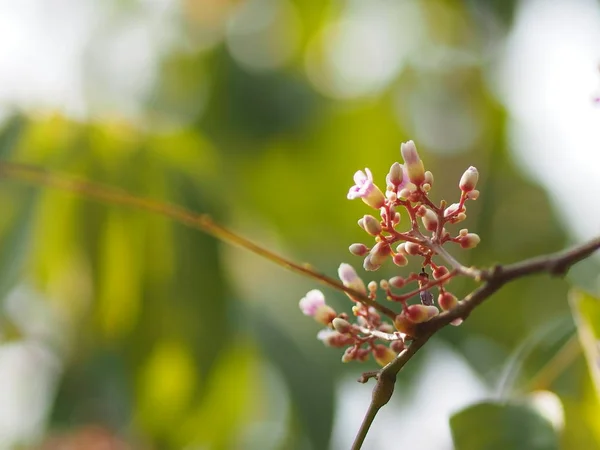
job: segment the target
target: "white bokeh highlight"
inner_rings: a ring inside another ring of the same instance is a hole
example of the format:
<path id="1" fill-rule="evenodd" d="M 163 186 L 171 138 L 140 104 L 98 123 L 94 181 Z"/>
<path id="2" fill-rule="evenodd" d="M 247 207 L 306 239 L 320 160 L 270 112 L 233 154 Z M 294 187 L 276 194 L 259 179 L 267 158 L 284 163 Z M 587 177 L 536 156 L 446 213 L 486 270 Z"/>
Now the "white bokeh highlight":
<path id="1" fill-rule="evenodd" d="M 515 26 L 508 40 L 505 54 L 498 66 L 496 77 L 501 101 L 505 102 L 510 114 L 508 129 L 512 152 L 516 161 L 526 173 L 535 177 L 548 191 L 554 204 L 557 218 L 581 240 L 598 235 L 600 228 L 600 211 L 597 198 L 600 193 L 600 107 L 592 101 L 600 85 L 600 8 L 598 2 L 591 0 L 554 1 L 534 0 L 524 2 L 517 16 Z"/>

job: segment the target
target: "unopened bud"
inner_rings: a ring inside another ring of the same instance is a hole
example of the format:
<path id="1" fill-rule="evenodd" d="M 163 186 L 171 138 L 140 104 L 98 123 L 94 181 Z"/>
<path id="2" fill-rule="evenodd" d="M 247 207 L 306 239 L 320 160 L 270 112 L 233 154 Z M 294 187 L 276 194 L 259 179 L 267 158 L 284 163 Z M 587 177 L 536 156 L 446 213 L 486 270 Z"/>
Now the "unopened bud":
<path id="1" fill-rule="evenodd" d="M 382 279 L 379 284 L 380 288 L 383 290 L 388 290 L 389 288 L 389 282 L 387 280 L 383 279 Z"/>
<path id="2" fill-rule="evenodd" d="M 403 277 L 399 276 L 396 276 L 389 279 L 390 286 L 391 285 L 397 288 L 403 288 L 406 283 L 405 279 Z"/>
<path id="3" fill-rule="evenodd" d="M 323 342 L 323 344 L 329 347 L 341 348 L 354 343 L 354 339 L 351 335 L 347 334 L 341 334 L 337 331 L 327 328 L 320 331 L 317 335 L 317 339 Z"/>
<path id="4" fill-rule="evenodd" d="M 360 348 L 356 350 L 355 356 L 355 360 L 362 362 L 367 361 L 370 353 L 370 349 L 362 348 Z"/>
<path id="5" fill-rule="evenodd" d="M 369 248 L 365 245 L 361 243 L 355 243 L 351 245 L 350 244 L 349 251 L 354 255 L 359 256 L 363 256 L 367 254 L 369 250 Z"/>
<path id="6" fill-rule="evenodd" d="M 370 281 L 367 286 L 368 290 L 372 293 L 376 292 L 378 287 L 377 283 L 374 281 Z"/>
<path id="7" fill-rule="evenodd" d="M 346 334 L 350 332 L 352 328 L 351 324 L 347 321 L 341 318 L 337 317 L 333 319 L 332 324 L 333 328 L 338 332 L 342 334 Z"/>
<path id="8" fill-rule="evenodd" d="M 420 253 L 420 245 L 416 243 L 412 242 L 406 242 L 405 245 L 405 249 L 407 254 L 412 256 L 419 255 Z"/>
<path id="9" fill-rule="evenodd" d="M 385 366 L 395 359 L 396 353 L 386 346 L 381 344 L 377 344 L 373 349 L 373 355 L 376 362 L 381 366 Z"/>
<path id="10" fill-rule="evenodd" d="M 475 189 L 478 179 L 478 172 L 475 167 L 471 166 L 465 171 L 460 180 L 459 184 L 459 188 L 464 192 L 469 192 Z"/>
<path id="11" fill-rule="evenodd" d="M 401 153 L 403 157 L 410 181 L 419 187 L 425 180 L 425 172 L 423 163 L 419 156 L 414 142 L 412 140 L 401 144 Z"/>
<path id="12" fill-rule="evenodd" d="M 467 193 L 467 198 L 471 200 L 477 200 L 478 196 L 479 198 L 480 191 L 478 190 L 473 190 Z"/>
<path id="13" fill-rule="evenodd" d="M 342 362 L 345 363 L 349 362 L 355 359 L 355 349 L 354 347 L 350 347 L 345 350 L 345 351 L 341 359 Z"/>
<path id="14" fill-rule="evenodd" d="M 434 181 L 433 175 L 431 171 L 426 171 L 424 175 L 425 181 L 425 183 L 430 184 L 428 185 L 432 186 Z"/>
<path id="15" fill-rule="evenodd" d="M 481 239 L 480 238 L 477 234 L 473 233 L 468 233 L 468 234 L 460 239 L 459 242 L 462 248 L 466 249 L 470 249 L 476 247 L 479 243 Z"/>
<path id="16" fill-rule="evenodd" d="M 431 189 L 431 185 L 428 183 L 424 183 L 422 186 L 423 191 L 425 192 L 429 192 Z"/>
<path id="17" fill-rule="evenodd" d="M 433 278 L 437 280 L 444 277 L 445 276 L 449 273 L 449 270 L 444 266 L 438 266 L 432 271 Z"/>
<path id="18" fill-rule="evenodd" d="M 415 304 L 408 307 L 406 311 L 406 315 L 409 320 L 415 323 L 421 323 L 427 321 L 438 314 L 439 314 L 438 308 L 434 306 L 426 305 Z"/>
<path id="19" fill-rule="evenodd" d="M 458 305 L 458 299 L 452 294 L 448 292 L 443 292 L 445 293 L 441 293 L 438 297 L 438 303 L 440 307 L 443 311 L 446 311 L 451 309 Z"/>
<path id="20" fill-rule="evenodd" d="M 454 326 L 458 326 L 462 324 L 463 323 L 463 319 L 461 318 L 457 318 L 450 322 L 450 324 Z"/>
<path id="21" fill-rule="evenodd" d="M 404 266 L 408 265 L 408 260 L 404 254 L 400 253 L 396 253 L 393 257 L 392 260 L 394 264 L 400 267 L 404 267 Z"/>
<path id="22" fill-rule="evenodd" d="M 382 264 L 377 265 L 372 262 L 372 258 L 371 254 L 368 254 L 365 258 L 363 262 L 363 266 L 364 270 L 369 271 L 374 271 L 380 268 Z"/>
<path id="23" fill-rule="evenodd" d="M 392 341 L 390 345 L 390 349 L 396 353 L 398 353 L 397 354 L 401 352 L 405 349 L 405 345 L 403 340 L 401 339 L 397 339 L 399 340 Z"/>
<path id="24" fill-rule="evenodd" d="M 463 237 L 467 235 L 468 233 L 468 229 L 464 228 L 466 229 L 463 229 L 459 230 L 459 235 Z"/>
<path id="25" fill-rule="evenodd" d="M 336 318 L 337 314 L 334 309 L 327 305 L 323 305 L 317 309 L 315 313 L 314 318 L 317 322 L 324 325 L 328 325 Z"/>
<path id="26" fill-rule="evenodd" d="M 425 227 L 428 231 L 432 231 L 432 232 L 437 230 L 438 222 L 438 218 L 436 214 L 431 210 L 427 209 L 422 217 L 422 221 Z"/>
<path id="27" fill-rule="evenodd" d="M 394 162 L 390 168 L 387 180 L 391 185 L 397 186 L 401 184 L 403 180 L 403 169 L 401 165 L 397 162 Z"/>
<path id="28" fill-rule="evenodd" d="M 390 254 L 391 250 L 388 244 L 384 242 L 378 242 L 371 250 L 369 254 L 371 264 L 377 266 L 381 266 L 386 259 Z"/>
<path id="29" fill-rule="evenodd" d="M 455 213 L 459 211 L 460 204 L 458 203 L 453 203 L 445 209 L 444 213 L 444 217 L 446 218 Z M 461 211 L 464 211 L 464 207 L 461 208 Z"/>
<path id="30" fill-rule="evenodd" d="M 405 255 L 407 254 L 407 252 L 405 246 L 406 243 L 401 243 L 396 247 L 396 251 L 397 253 L 401 253 Z"/>
<path id="31" fill-rule="evenodd" d="M 394 327 L 390 324 L 386 322 L 385 322 L 379 325 L 379 331 L 390 334 L 394 333 L 395 331 Z"/>
<path id="32" fill-rule="evenodd" d="M 377 236 L 382 230 L 380 223 L 376 218 L 370 215 L 365 215 L 363 218 L 359 219 L 358 224 L 362 228 L 368 233 L 373 236 Z"/>
<path id="33" fill-rule="evenodd" d="M 397 315 L 394 320 L 394 325 L 397 330 L 410 336 L 414 336 L 416 327 L 414 322 L 409 319 L 404 313 Z"/>

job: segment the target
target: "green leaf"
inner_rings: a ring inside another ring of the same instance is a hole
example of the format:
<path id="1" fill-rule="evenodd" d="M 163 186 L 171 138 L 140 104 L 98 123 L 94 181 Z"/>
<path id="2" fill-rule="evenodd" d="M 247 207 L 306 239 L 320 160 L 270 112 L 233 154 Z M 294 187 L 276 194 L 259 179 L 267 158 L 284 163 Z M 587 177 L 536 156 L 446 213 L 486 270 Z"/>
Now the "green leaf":
<path id="1" fill-rule="evenodd" d="M 477 404 L 469 407 L 453 415 L 449 421 L 456 450 L 504 450 L 508 449 L 539 450 L 551 450 L 560 448 L 558 438 L 551 422 L 531 405 L 527 403 L 499 403 L 490 401 Z"/>
<path id="2" fill-rule="evenodd" d="M 582 291 L 573 289 L 570 294 L 570 303 L 577 326 L 579 338 L 581 344 L 586 358 L 592 379 L 595 385 L 598 397 L 600 400 L 600 299 Z"/>

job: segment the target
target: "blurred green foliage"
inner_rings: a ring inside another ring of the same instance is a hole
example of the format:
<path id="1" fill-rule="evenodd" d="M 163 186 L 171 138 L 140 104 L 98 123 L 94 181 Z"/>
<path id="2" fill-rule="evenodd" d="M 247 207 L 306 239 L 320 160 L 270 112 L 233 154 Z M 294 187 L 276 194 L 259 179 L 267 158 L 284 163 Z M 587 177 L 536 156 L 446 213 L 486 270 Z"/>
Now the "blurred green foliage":
<path id="1" fill-rule="evenodd" d="M 363 203 L 345 201 L 354 171 L 368 166 L 381 184 L 403 141 L 414 137 L 427 169 L 435 173 L 434 201 L 458 199 L 457 180 L 468 165 L 479 167 L 481 198 L 470 207 L 467 226 L 483 238 L 477 250 L 454 253 L 464 264 L 487 266 L 514 261 L 563 248 L 569 241 L 544 193 L 511 159 L 505 138 L 506 113 L 493 96 L 485 76 L 485 47 L 493 37 L 480 27 L 480 17 L 496 20 L 503 34 L 510 26 L 515 2 L 423 2 L 419 12 L 427 41 L 407 55 L 402 70 L 374 94 L 342 99 L 319 90 L 306 74 L 303 58 L 327 26 L 341 18 L 345 8 L 339 2 L 289 2 L 303 28 L 295 55 L 285 64 L 265 70 L 253 70 L 237 60 L 219 38 L 212 47 L 202 46 L 203 31 L 218 29 L 224 33 L 235 8 L 234 2 L 184 2 L 180 19 L 184 45 L 163 56 L 141 123 L 122 117 L 101 117 L 82 122 L 59 115 L 18 114 L 5 121 L 0 136 L 0 157 L 7 161 L 30 163 L 126 189 L 132 193 L 206 213 L 258 243 L 332 275 L 343 260 L 359 268 L 362 262 L 345 251 L 349 243 L 367 240 L 355 221 L 366 212 Z M 0 181 L 0 295 L 28 286 L 41 295 L 52 311 L 51 334 L 37 335 L 5 309 L 1 321 L 3 346 L 22 339 L 46 342 L 60 361 L 60 378 L 51 398 L 47 435 L 100 424 L 138 448 L 285 449 L 329 449 L 339 380 L 374 368 L 374 364 L 342 366 L 339 351 L 324 348 L 313 338 L 318 328 L 300 314 L 296 303 L 315 282 L 293 276 L 255 257 L 162 217 L 88 201 L 64 192 L 36 188 L 5 179 Z M 443 330 L 440 334 L 492 388 L 504 364 L 526 339 L 552 321 L 571 324 L 566 281 L 533 276 L 511 284 L 481 306 L 461 327 Z M 591 380 L 581 356 L 545 388 L 555 391 L 564 403 L 566 424 L 561 436 L 563 448 L 598 448 L 600 437 L 594 418 L 600 415 Z M 546 423 L 524 408 L 487 405 L 484 414 L 477 408 L 455 416 L 453 427 L 460 430 L 457 449 L 510 448 L 500 440 L 507 430 L 494 424 L 509 416 L 511 429 L 531 436 L 533 422 L 548 434 Z M 521 358 L 511 394 L 527 390 L 528 381 L 556 354 L 558 343 L 542 338 Z M 447 66 L 426 60 L 432 47 L 471 52 L 476 62 Z M 480 441 L 462 442 L 472 428 L 495 430 L 495 447 Z M 419 381 L 419 356 L 401 374 L 398 383 L 408 388 Z M 338 310 L 350 310 L 343 294 L 326 292 Z M 449 142 L 456 132 L 471 133 L 464 146 L 455 149 Z M 469 280 L 456 280 L 452 288 L 458 296 L 474 288 Z M 398 272 L 388 264 L 375 278 L 386 278 Z M 595 265 L 585 281 L 598 274 Z"/>

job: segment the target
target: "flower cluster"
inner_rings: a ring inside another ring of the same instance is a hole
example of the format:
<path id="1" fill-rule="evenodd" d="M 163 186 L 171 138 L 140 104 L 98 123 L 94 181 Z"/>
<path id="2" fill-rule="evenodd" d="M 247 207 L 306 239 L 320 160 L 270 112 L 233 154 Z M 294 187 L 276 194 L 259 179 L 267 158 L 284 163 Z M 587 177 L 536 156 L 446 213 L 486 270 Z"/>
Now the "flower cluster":
<path id="1" fill-rule="evenodd" d="M 365 361 L 371 353 L 380 366 L 386 365 L 402 351 L 415 330 L 415 325 L 427 321 L 444 311 L 450 310 L 459 304 L 457 297 L 447 290 L 447 284 L 454 276 L 470 271 L 447 252 L 443 245 L 454 243 L 465 249 L 474 248 L 480 241 L 479 235 L 462 228 L 455 236 L 446 229 L 447 225 L 460 223 L 466 219 L 466 201 L 478 199 L 479 192 L 476 188 L 479 173 L 475 167 L 469 167 L 459 180 L 460 197 L 457 203 L 448 205 L 443 200 L 438 206 L 428 197 L 434 182 L 433 174 L 426 170 L 413 141 L 401 144 L 401 154 L 405 164 L 393 163 L 387 175 L 385 193 L 375 184 L 370 170 L 355 172 L 354 183 L 348 193 L 348 199 L 360 199 L 378 213 L 379 218 L 369 213 L 358 220 L 358 225 L 375 241 L 370 245 L 355 242 L 349 249 L 352 254 L 363 258 L 363 268 L 367 271 L 376 271 L 388 260 L 400 267 L 406 266 L 411 258 L 420 258 L 422 267 L 421 272 L 365 284 L 349 264 L 341 263 L 338 273 L 341 282 L 348 289 L 346 293 L 353 302 L 352 313 L 354 320 L 346 313 L 337 313 L 325 303 L 324 295 L 318 290 L 311 290 L 300 302 L 301 311 L 327 327 L 317 335 L 328 346 L 346 348 L 341 361 Z M 383 291 L 387 300 L 402 305 L 398 313 L 377 301 L 378 290 Z M 419 303 L 408 304 L 410 298 L 419 298 Z M 382 321 L 382 315 L 388 316 L 392 323 Z M 404 231 L 400 231 L 401 223 L 406 223 Z M 462 320 L 458 319 L 452 323 L 457 326 Z M 437 299 L 434 299 L 433 289 L 437 290 Z"/>

